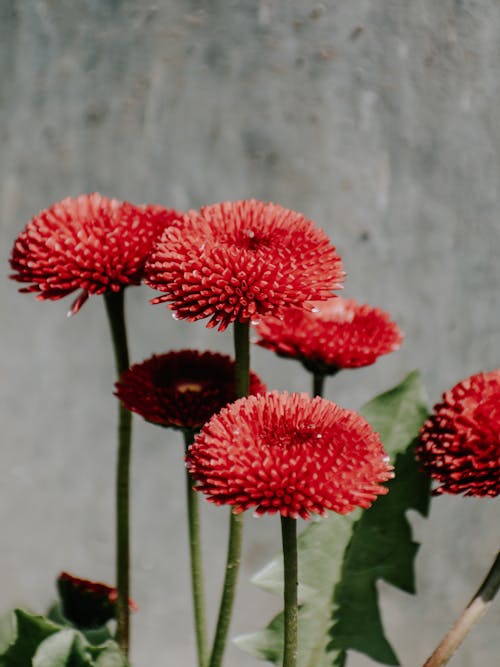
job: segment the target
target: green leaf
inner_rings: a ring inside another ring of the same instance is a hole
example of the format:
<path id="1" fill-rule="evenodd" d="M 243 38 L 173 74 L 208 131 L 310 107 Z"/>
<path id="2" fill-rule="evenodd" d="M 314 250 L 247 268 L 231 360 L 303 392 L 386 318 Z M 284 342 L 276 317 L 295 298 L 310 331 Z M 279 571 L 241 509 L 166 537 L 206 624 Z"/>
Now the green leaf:
<path id="1" fill-rule="evenodd" d="M 420 428 L 428 413 L 427 402 L 427 397 L 418 371 L 413 371 L 398 385 L 392 389 L 376 397 L 361 409 L 361 413 L 379 434 L 386 450 L 392 459 L 399 452 L 403 451 L 407 446 L 417 435 Z"/>
<path id="2" fill-rule="evenodd" d="M 16 617 L 11 610 L 0 617 L 0 656 L 2 656 L 8 649 L 10 645 L 14 643 L 16 637 L 17 631 Z"/>
<path id="3" fill-rule="evenodd" d="M 0 656 L 0 667 L 26 667 L 32 664 L 32 659 L 39 644 L 45 639 L 51 635 L 59 631 L 59 627 L 44 617 L 30 614 L 19 609 L 11 613 L 12 625 L 12 631 L 10 643 L 4 649 Z"/>
<path id="4" fill-rule="evenodd" d="M 419 545 L 412 540 L 411 529 L 406 517 L 406 510 L 415 509 L 427 515 L 429 499 L 429 480 L 419 472 L 414 456 L 412 444 L 405 452 L 396 456 L 396 478 L 388 483 L 389 494 L 379 499 L 360 519 L 354 526 L 352 537 L 344 556 L 341 578 L 334 591 L 334 624 L 330 632 L 332 639 L 327 650 L 340 650 L 355 649 L 368 655 L 379 662 L 390 665 L 399 665 L 397 656 L 385 637 L 379 612 L 376 583 L 380 578 L 409 593 L 415 593 L 413 563 Z"/>
<path id="5" fill-rule="evenodd" d="M 128 662 L 116 643 L 110 640 L 98 645 L 91 644 L 81 632 L 75 629 L 61 626 L 42 616 L 37 616 L 17 609 L 0 619 L 0 667 L 128 667 Z"/>
<path id="6" fill-rule="evenodd" d="M 339 579 L 340 575 L 343 553 L 351 535 L 353 522 L 361 514 L 357 511 L 351 515 L 344 516 L 332 513 L 326 518 L 315 519 L 298 537 L 299 574 L 299 601 L 302 606 L 300 610 L 299 635 L 299 657 L 298 664 L 302 666 L 317 665 L 322 663 L 309 663 L 311 656 L 316 653 L 316 647 L 321 643 L 323 653 L 328 639 L 327 634 L 330 620 L 333 583 Z M 283 623 L 282 614 L 278 614 L 265 629 L 254 634 L 241 636 L 234 641 L 242 649 L 258 658 L 271 661 L 278 665 L 282 664 Z M 282 595 L 283 587 L 283 568 L 282 557 L 278 556 L 252 579 L 253 583 L 267 591 Z"/>
<path id="7" fill-rule="evenodd" d="M 77 634 L 75 630 L 69 629 L 64 629 L 52 635 L 40 644 L 33 658 L 32 663 L 33 667 L 66 667 L 71 664 L 71 667 L 88 666 L 91 663 L 78 661 L 72 659 L 74 645 Z"/>
<path id="8" fill-rule="evenodd" d="M 100 647 L 98 655 L 96 655 L 94 663 L 95 667 L 130 667 L 128 662 L 116 643 L 110 640 Z"/>
<path id="9" fill-rule="evenodd" d="M 413 372 L 397 387 L 377 397 L 362 409 L 362 413 L 380 435 L 388 454 L 396 459 L 397 477 L 389 483 L 390 493 L 378 499 L 369 510 L 342 516 L 332 513 L 326 518 L 313 521 L 299 536 L 299 648 L 298 667 L 344 667 L 348 649 L 354 648 L 389 664 L 399 664 L 384 635 L 377 602 L 376 579 L 383 578 L 409 592 L 414 592 L 413 561 L 417 546 L 411 539 L 411 530 L 405 516 L 407 509 L 416 509 L 425 515 L 428 504 L 428 483 L 418 472 L 411 450 L 412 442 L 427 414 L 424 392 L 418 372 Z M 280 666 L 282 659 L 282 614 L 278 614 L 263 631 L 237 638 L 236 643 L 244 651 Z M 252 579 L 261 588 L 277 594 L 282 594 L 283 580 L 282 556 L 278 556 Z M 386 561 L 396 557 L 395 565 Z M 336 633 L 331 636 L 332 622 Z"/>
<path id="10" fill-rule="evenodd" d="M 115 642 L 108 641 L 101 645 L 95 646 L 89 643 L 80 631 L 72 629 L 64 629 L 44 641 L 39 647 L 33 659 L 33 667 L 127 667 L 128 664 L 125 657 Z"/>

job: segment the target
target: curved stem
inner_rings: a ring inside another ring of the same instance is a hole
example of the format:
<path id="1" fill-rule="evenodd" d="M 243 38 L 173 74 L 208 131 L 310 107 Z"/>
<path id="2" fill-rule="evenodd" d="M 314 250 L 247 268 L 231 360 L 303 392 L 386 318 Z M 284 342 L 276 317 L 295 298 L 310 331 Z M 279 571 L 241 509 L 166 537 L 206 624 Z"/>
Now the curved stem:
<path id="1" fill-rule="evenodd" d="M 500 551 L 496 557 L 485 579 L 461 615 L 450 630 L 444 637 L 429 659 L 425 662 L 423 667 L 440 667 L 447 664 L 453 654 L 460 645 L 473 626 L 484 614 L 487 610 L 500 587 Z"/>
<path id="2" fill-rule="evenodd" d="M 198 662 L 199 667 L 205 667 L 207 650 L 204 585 L 203 576 L 201 540 L 198 494 L 193 488 L 194 481 L 186 468 L 186 487 L 188 518 L 191 576 L 194 615 Z M 183 430 L 186 453 L 189 446 L 193 441 L 195 435 L 193 431 L 187 429 Z"/>
<path id="3" fill-rule="evenodd" d="M 119 645 L 127 656 L 129 652 L 130 638 L 129 603 L 130 591 L 130 557 L 129 516 L 131 433 L 132 414 L 120 403 L 119 408 L 118 431 L 118 452 L 116 472 L 116 572 L 118 637 Z M 129 359 L 124 310 L 124 290 L 116 293 L 109 292 L 104 295 L 105 304 L 109 322 L 114 349 L 116 369 L 118 377 L 129 367 Z"/>
<path id="4" fill-rule="evenodd" d="M 318 372 L 313 372 L 313 396 L 318 396 L 322 397 L 324 390 L 325 374 Z"/>
<path id="5" fill-rule="evenodd" d="M 226 567 L 218 618 L 212 650 L 208 667 L 220 667 L 224 653 L 232 614 L 238 574 L 241 557 L 243 525 L 243 515 L 231 512 Z M 234 322 L 235 367 L 236 389 L 237 397 L 247 396 L 249 389 L 249 323 Z"/>
<path id="6" fill-rule="evenodd" d="M 281 520 L 284 568 L 284 644 L 283 667 L 296 667 L 297 663 L 297 639 L 298 617 L 297 595 L 298 577 L 297 542 L 296 519 L 282 516 Z"/>

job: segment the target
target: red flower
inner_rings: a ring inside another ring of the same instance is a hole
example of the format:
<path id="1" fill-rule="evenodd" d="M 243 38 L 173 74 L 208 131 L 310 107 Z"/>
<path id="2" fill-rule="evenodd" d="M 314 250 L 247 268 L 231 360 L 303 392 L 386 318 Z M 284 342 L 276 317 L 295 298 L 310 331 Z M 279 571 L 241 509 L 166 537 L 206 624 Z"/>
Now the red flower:
<path id="1" fill-rule="evenodd" d="M 90 295 L 111 291 L 116 292 L 128 285 L 138 285 L 142 280 L 145 262 L 153 243 L 166 226 L 182 215 L 176 211 L 156 205 L 141 206 L 106 198 L 97 193 L 63 200 L 42 211 L 31 220 L 15 242 L 10 262 L 15 273 L 10 277 L 18 281 L 31 284 L 20 292 L 38 292 L 38 299 L 59 299 L 76 290 L 83 290 L 70 311 L 75 314 Z"/>
<path id="2" fill-rule="evenodd" d="M 193 321 L 210 317 L 208 327 L 218 326 L 221 331 L 234 321 L 246 322 L 258 315 L 272 313 L 285 306 L 300 305 L 313 299 L 321 300 L 332 296 L 332 290 L 339 288 L 343 275 L 341 261 L 325 234 L 302 215 L 272 203 L 248 200 L 220 203 L 202 208 L 200 212 L 190 211 L 182 220 L 166 229 L 149 259 L 146 270 L 146 283 L 166 294 L 153 299 L 152 303 L 167 302 L 178 318 Z"/>
<path id="3" fill-rule="evenodd" d="M 152 357 L 144 362 L 133 366 L 123 373 L 116 386 L 116 395 L 128 409 L 139 414 L 148 421 L 168 427 L 199 429 L 209 418 L 223 407 L 236 399 L 235 374 L 234 362 L 227 356 L 215 353 L 185 350 Z M 255 394 L 265 392 L 265 387 L 256 375 L 251 372 L 250 381 L 250 393 Z"/>
<path id="4" fill-rule="evenodd" d="M 278 512 L 284 516 L 308 518 L 311 513 L 325 514 L 327 509 L 343 514 L 350 512 L 357 506 L 368 507 L 379 494 L 385 494 L 388 490 L 379 484 L 394 476 L 378 436 L 361 416 L 319 397 L 312 399 L 306 394 L 273 393 L 243 398 L 225 408 L 205 425 L 187 452 L 187 468 L 199 483 L 196 488 L 206 494 L 212 503 L 233 505 L 237 514 L 255 505 L 257 515 Z"/>
<path id="5" fill-rule="evenodd" d="M 476 374 L 459 383 L 443 395 L 443 401 L 436 405 L 433 414 L 423 425 L 417 450 L 417 454 L 426 472 L 441 484 L 433 493 L 463 494 L 467 496 L 496 496 L 500 494 L 500 369 L 489 372 Z"/>
<path id="6" fill-rule="evenodd" d="M 61 601 L 63 615 L 78 627 L 85 628 L 95 628 L 105 625 L 108 620 L 116 617 L 116 609 L 117 593 L 116 589 L 105 584 L 75 577 L 67 572 L 62 572 L 57 579 L 57 586 Z M 133 600 L 129 600 L 130 611 L 137 611 L 137 606 Z"/>
<path id="7" fill-rule="evenodd" d="M 398 327 L 383 310 L 338 297 L 322 303 L 316 302 L 312 311 L 295 308 L 288 308 L 279 316 L 268 316 L 261 319 L 256 328 L 261 337 L 258 344 L 275 352 L 282 356 L 301 360 L 308 369 L 326 374 L 332 374 L 343 368 L 355 368 L 373 364 L 380 355 L 386 354 L 398 349 L 403 337 Z"/>

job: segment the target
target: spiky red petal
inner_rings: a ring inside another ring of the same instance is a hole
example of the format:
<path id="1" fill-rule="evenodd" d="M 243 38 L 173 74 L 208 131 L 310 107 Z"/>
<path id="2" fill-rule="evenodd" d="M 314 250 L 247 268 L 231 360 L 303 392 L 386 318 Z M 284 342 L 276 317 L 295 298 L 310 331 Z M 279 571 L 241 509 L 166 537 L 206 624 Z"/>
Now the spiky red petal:
<path id="1" fill-rule="evenodd" d="M 479 373 L 460 382 L 443 395 L 442 402 L 436 405 L 433 414 L 423 425 L 417 450 L 417 455 L 429 475 L 440 483 L 434 493 L 439 494 L 445 493 L 479 497 L 486 496 L 494 497 L 500 494 L 500 369 L 485 373 Z"/>
<path id="2" fill-rule="evenodd" d="M 338 297 L 324 302 L 315 302 L 312 309 L 289 308 L 280 313 L 280 317 L 272 316 L 263 317 L 255 327 L 260 337 L 258 344 L 283 356 L 298 359 L 304 362 L 320 365 L 326 373 L 345 368 L 355 368 L 373 364 L 379 356 L 389 353 L 399 348 L 403 337 L 397 325 L 390 320 L 389 314 L 377 308 L 351 300 Z"/>
<path id="3" fill-rule="evenodd" d="M 204 207 L 199 212 L 191 211 L 183 219 L 166 230 L 153 251 L 146 267 L 146 283 L 165 294 L 154 299 L 153 303 L 167 302 L 178 317 L 192 321 L 209 318 L 208 327 L 218 326 L 221 331 L 234 321 L 246 322 L 260 315 L 272 313 L 285 306 L 298 305 L 313 299 L 323 300 L 332 296 L 332 291 L 339 288 L 344 275 L 340 259 L 325 234 L 303 215 L 274 204 L 253 200 L 222 203 Z"/>
<path id="4" fill-rule="evenodd" d="M 130 203 L 106 198 L 97 193 L 67 198 L 42 211 L 30 221 L 15 241 L 10 261 L 14 273 L 11 278 L 20 282 L 32 284 L 19 291 L 37 293 L 38 299 L 59 299 L 76 290 L 83 291 L 72 308 L 72 312 L 76 312 L 89 295 L 111 291 L 116 292 L 128 285 L 140 283 L 143 277 L 144 265 L 153 243 L 166 226 L 181 216 L 179 212 L 156 205 L 137 206 Z"/>
<path id="5" fill-rule="evenodd" d="M 344 515 L 358 506 L 367 508 L 378 495 L 386 493 L 388 489 L 379 484 L 394 476 L 378 436 L 360 415 L 319 397 L 312 399 L 306 394 L 273 393 L 243 398 L 225 408 L 205 425 L 188 452 L 187 467 L 198 483 L 197 489 L 206 494 L 212 503 L 233 505 L 235 512 L 241 512 L 254 505 L 257 514 L 278 512 L 284 516 L 309 518 L 310 514 L 323 514 L 329 509 Z"/>

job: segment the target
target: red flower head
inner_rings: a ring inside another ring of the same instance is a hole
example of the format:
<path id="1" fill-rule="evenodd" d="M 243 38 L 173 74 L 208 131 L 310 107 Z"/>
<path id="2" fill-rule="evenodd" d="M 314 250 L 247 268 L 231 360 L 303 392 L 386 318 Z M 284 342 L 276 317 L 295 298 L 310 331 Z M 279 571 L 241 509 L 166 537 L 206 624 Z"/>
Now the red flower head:
<path id="1" fill-rule="evenodd" d="M 378 495 L 388 492 L 380 483 L 390 479 L 393 473 L 378 436 L 361 416 L 319 397 L 312 399 L 306 394 L 273 393 L 243 398 L 226 407 L 205 425 L 187 452 L 187 469 L 199 483 L 196 488 L 206 494 L 212 503 L 233 505 L 235 514 L 255 505 L 257 515 L 279 512 L 283 516 L 308 518 L 311 513 L 325 514 L 328 509 L 345 515 L 357 506 L 368 508 Z"/>
<path id="2" fill-rule="evenodd" d="M 261 319 L 257 325 L 257 331 L 261 337 L 258 344 L 275 352 L 281 356 L 299 359 L 310 371 L 332 374 L 343 368 L 355 368 L 373 364 L 379 356 L 398 349 L 403 337 L 398 327 L 383 310 L 338 297 L 324 302 L 315 302 L 312 311 L 295 308 L 288 308 L 279 316 L 268 316 Z"/>
<path id="3" fill-rule="evenodd" d="M 76 313 L 90 295 L 111 291 L 116 292 L 128 285 L 138 285 L 142 280 L 145 262 L 153 243 L 166 226 L 183 215 L 171 209 L 165 209 L 157 205 L 141 206 L 106 198 L 97 193 L 63 200 L 42 211 L 30 221 L 15 242 L 10 262 L 15 273 L 10 277 L 18 281 L 31 284 L 20 292 L 38 292 L 38 299 L 59 299 L 78 289 L 83 291 L 73 305 L 70 313 Z"/>
<path id="4" fill-rule="evenodd" d="M 107 621 L 116 617 L 117 590 L 105 584 L 75 577 L 67 572 L 62 572 L 57 579 L 57 586 L 61 602 L 63 615 L 76 626 L 82 628 L 96 628 L 105 625 Z M 130 611 L 137 611 L 137 606 L 133 600 L 129 600 Z"/>
<path id="5" fill-rule="evenodd" d="M 433 493 L 463 494 L 467 496 L 496 496 L 500 494 L 500 369 L 489 372 L 476 374 L 459 383 L 443 395 L 443 401 L 436 405 L 433 414 L 423 425 L 417 450 L 417 455 L 429 475 L 441 484 Z"/>
<path id="6" fill-rule="evenodd" d="M 332 290 L 339 288 L 344 275 L 340 259 L 324 233 L 302 215 L 272 203 L 248 200 L 222 203 L 204 207 L 199 212 L 191 211 L 183 219 L 166 230 L 153 251 L 146 268 L 146 283 L 166 294 L 153 299 L 152 303 L 168 302 L 177 317 L 191 321 L 209 318 L 208 328 L 217 326 L 221 331 L 234 321 L 247 322 L 256 316 L 275 312 L 285 306 L 300 305 L 314 299 L 322 300 L 332 296 Z"/>
<path id="7" fill-rule="evenodd" d="M 116 385 L 116 395 L 128 409 L 139 414 L 146 420 L 164 426 L 197 430 L 214 414 L 226 405 L 236 399 L 235 370 L 234 363 L 229 357 L 218 353 L 184 350 L 152 357 L 144 362 L 133 366 L 124 372 Z M 255 394 L 264 392 L 266 388 L 255 374 L 250 374 L 250 393 Z"/>

